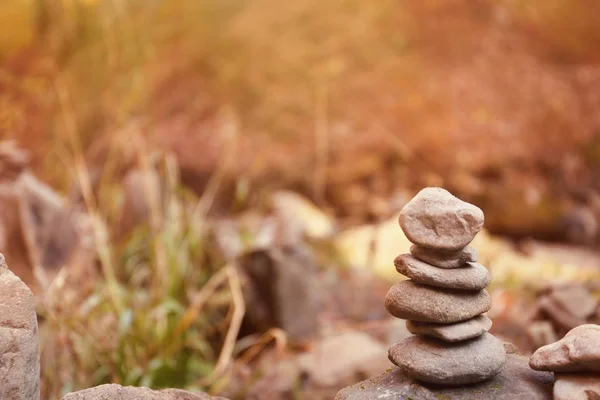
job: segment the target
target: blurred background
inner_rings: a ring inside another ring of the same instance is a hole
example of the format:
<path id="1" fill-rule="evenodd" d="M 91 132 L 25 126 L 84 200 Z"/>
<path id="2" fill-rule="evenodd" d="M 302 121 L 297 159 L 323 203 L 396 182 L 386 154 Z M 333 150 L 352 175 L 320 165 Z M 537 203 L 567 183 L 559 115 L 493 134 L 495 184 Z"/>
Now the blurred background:
<path id="1" fill-rule="evenodd" d="M 392 260 L 411 246 L 395 222 L 400 209 L 421 187 L 440 186 L 485 210 L 486 224 L 474 244 L 492 275 L 494 333 L 528 354 L 583 322 L 598 322 L 600 183 L 600 3 L 592 0 L 530 2 L 521 0 L 295 0 L 2 0 L 0 7 L 0 247 L 10 267 L 36 292 L 40 322 L 43 398 L 53 400 L 70 391 L 108 382 L 206 391 L 236 399 L 329 399 L 341 388 L 389 368 L 386 346 L 408 334 L 402 322 L 388 318 L 382 302 L 388 287 L 402 277 L 395 273 Z"/>

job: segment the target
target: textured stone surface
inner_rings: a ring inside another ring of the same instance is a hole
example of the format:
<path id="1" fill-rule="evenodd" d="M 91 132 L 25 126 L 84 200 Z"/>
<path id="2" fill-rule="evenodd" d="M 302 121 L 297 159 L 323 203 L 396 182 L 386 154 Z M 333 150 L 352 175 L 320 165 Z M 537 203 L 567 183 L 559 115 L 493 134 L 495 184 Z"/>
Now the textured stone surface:
<path id="1" fill-rule="evenodd" d="M 553 400 L 595 400 L 600 399 L 600 374 L 556 374 L 553 392 Z"/>
<path id="2" fill-rule="evenodd" d="M 484 315 L 481 315 L 466 321 L 450 324 L 441 324 L 413 321 L 407 321 L 406 326 L 410 333 L 434 337 L 440 339 L 446 342 L 455 342 L 470 339 L 481 335 L 488 331 L 492 325 L 491 319 Z"/>
<path id="3" fill-rule="evenodd" d="M 552 400 L 553 373 L 532 371 L 527 364 L 527 358 L 516 355 L 509 355 L 504 366 L 499 374 L 487 381 L 468 386 L 458 387 L 433 387 L 425 388 L 408 377 L 398 368 L 392 369 L 379 376 L 360 382 L 339 392 L 334 400 L 372 400 L 376 399 L 405 400 L 409 399 L 416 400 L 501 400 L 515 400 L 519 399 L 528 400 Z"/>
<path id="4" fill-rule="evenodd" d="M 385 296 L 385 306 L 388 312 L 398 318 L 424 322 L 453 323 L 467 320 L 488 311 L 491 306 L 491 299 L 487 291 L 465 291 L 436 288 L 418 284 L 408 280 L 393 285 Z"/>
<path id="5" fill-rule="evenodd" d="M 506 355 L 502 341 L 487 333 L 479 337 L 466 341 L 451 344 L 435 339 L 418 336 L 413 336 L 391 346 L 389 350 L 389 360 L 402 369 L 405 374 L 419 381 L 435 384 L 452 385 L 461 385 L 477 383 L 495 376 L 500 370 L 506 359 Z"/>
<path id="6" fill-rule="evenodd" d="M 168 389 L 155 391 L 148 388 L 138 387 L 125 387 L 115 384 L 106 384 L 92 388 L 71 393 L 63 397 L 62 400 L 226 400 L 225 398 L 219 397 L 212 397 L 202 393 L 194 393 L 176 389 Z"/>
<path id="7" fill-rule="evenodd" d="M 424 188 L 401 210 L 399 217 L 399 223 L 404 233 L 411 242 L 423 247 L 452 251 L 460 250 L 468 245 L 482 228 L 484 221 L 484 215 L 481 209 L 457 198 L 443 188 Z"/>
<path id="8" fill-rule="evenodd" d="M 34 296 L 27 286 L 8 269 L 3 255 L 0 255 L 0 399 L 13 400 L 34 400 L 40 398 L 39 378 L 40 374 L 38 334 L 38 330 Z"/>
<path id="9" fill-rule="evenodd" d="M 530 367 L 537 370 L 560 372 L 600 372 L 600 325 L 587 324 L 576 327 L 567 333 L 564 338 L 555 343 L 539 348 L 530 358 Z"/>
<path id="10" fill-rule="evenodd" d="M 403 254 L 395 258 L 394 263 L 399 273 L 408 277 L 413 281 L 419 283 L 438 287 L 468 290 L 479 290 L 483 289 L 489 285 L 491 278 L 489 271 L 483 266 L 477 263 L 466 263 L 463 267 L 451 269 L 445 269 L 436 267 L 421 261 L 409 254 Z"/>
<path id="11" fill-rule="evenodd" d="M 457 268 L 462 266 L 467 262 L 476 262 L 478 257 L 477 249 L 469 246 L 457 251 L 446 251 L 431 249 L 415 245 L 412 245 L 410 249 L 411 254 L 416 258 L 422 261 L 440 268 Z"/>

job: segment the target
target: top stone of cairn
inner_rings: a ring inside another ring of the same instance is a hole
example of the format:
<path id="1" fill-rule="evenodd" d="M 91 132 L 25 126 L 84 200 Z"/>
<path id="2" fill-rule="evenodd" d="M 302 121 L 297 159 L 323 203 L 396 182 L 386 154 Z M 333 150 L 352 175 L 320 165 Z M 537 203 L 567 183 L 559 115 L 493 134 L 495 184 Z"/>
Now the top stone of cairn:
<path id="1" fill-rule="evenodd" d="M 424 188 L 413 199 L 404 206 L 399 216 L 399 224 L 408 239 L 416 245 L 426 248 L 450 251 L 457 251 L 467 246 L 482 228 L 484 223 L 484 215 L 482 210 L 476 206 L 459 199 L 443 188 Z"/>

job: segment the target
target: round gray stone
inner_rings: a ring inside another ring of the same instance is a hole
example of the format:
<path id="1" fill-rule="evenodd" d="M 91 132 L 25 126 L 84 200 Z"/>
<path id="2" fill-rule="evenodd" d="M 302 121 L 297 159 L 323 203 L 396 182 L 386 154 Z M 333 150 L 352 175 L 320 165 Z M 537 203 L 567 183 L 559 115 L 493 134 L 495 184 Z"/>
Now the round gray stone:
<path id="1" fill-rule="evenodd" d="M 445 399 L 450 400 L 492 400 L 507 399 L 548 400 L 552 399 L 553 374 L 549 372 L 540 372 L 532 370 L 528 365 L 528 358 L 508 353 L 507 359 L 500 373 L 488 380 L 473 385 L 463 386 L 428 385 L 428 387 L 423 386 L 407 376 L 397 367 L 358 383 L 342 390 L 336 395 L 335 400 L 368 400 L 379 399 L 394 400 L 398 399 L 431 400 Z"/>
<path id="2" fill-rule="evenodd" d="M 477 263 L 468 263 L 459 268 L 447 269 L 439 268 L 418 260 L 410 254 L 403 254 L 395 258 L 394 263 L 398 272 L 410 278 L 415 282 L 432 286 L 446 288 L 468 290 L 479 290 L 483 289 L 489 285 L 491 278 L 489 271 L 483 266 Z"/>
<path id="3" fill-rule="evenodd" d="M 451 251 L 457 251 L 467 246 L 482 228 L 484 223 L 484 215 L 481 209 L 469 203 L 460 200 L 444 189 L 440 188 L 424 188 L 413 199 L 404 206 L 399 215 L 399 224 L 408 239 L 413 243 L 423 247 Z"/>
<path id="4" fill-rule="evenodd" d="M 471 339 L 480 336 L 488 331 L 492 325 L 492 320 L 484 315 L 480 315 L 466 321 L 450 324 L 441 324 L 413 321 L 407 321 L 406 325 L 409 332 L 416 334 L 437 338 L 446 342 L 456 342 Z"/>
<path id="5" fill-rule="evenodd" d="M 466 341 L 450 344 L 435 339 L 418 336 L 413 336 L 391 346 L 388 355 L 389 359 L 410 377 L 426 383 L 446 385 L 461 385 L 474 384 L 492 378 L 500 372 L 506 359 L 503 343 L 488 332 L 480 337 Z"/>
<path id="6" fill-rule="evenodd" d="M 392 315 L 398 318 L 415 321 L 443 323 L 453 323 L 467 320 L 488 311 L 491 306 L 491 299 L 486 290 L 474 291 L 469 291 L 437 288 L 420 284 L 407 280 L 393 285 L 385 296 L 385 309 Z"/>
<path id="7" fill-rule="evenodd" d="M 415 245 L 412 245 L 410 249 L 411 254 L 416 258 L 431 265 L 441 268 L 457 268 L 461 267 L 468 262 L 476 262 L 478 257 L 477 249 L 469 246 L 457 251 L 447 251 L 431 249 Z"/>

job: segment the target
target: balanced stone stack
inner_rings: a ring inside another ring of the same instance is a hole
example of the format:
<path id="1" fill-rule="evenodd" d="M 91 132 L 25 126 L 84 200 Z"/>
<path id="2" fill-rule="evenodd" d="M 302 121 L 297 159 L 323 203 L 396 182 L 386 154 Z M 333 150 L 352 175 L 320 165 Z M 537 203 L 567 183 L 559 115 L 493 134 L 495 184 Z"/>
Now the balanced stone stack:
<path id="1" fill-rule="evenodd" d="M 402 210 L 399 217 L 400 226 L 409 240 L 414 244 L 410 250 L 411 254 L 402 254 L 395 259 L 396 270 L 410 279 L 394 285 L 386 295 L 385 306 L 389 313 L 398 318 L 407 319 L 407 329 L 415 335 L 391 346 L 389 350 L 389 359 L 407 375 L 421 382 L 442 385 L 465 385 L 485 381 L 499 373 L 506 359 L 503 343 L 487 332 L 493 323 L 485 314 L 491 308 L 491 298 L 485 289 L 490 281 L 490 274 L 485 267 L 477 263 L 477 253 L 469 244 L 483 227 L 484 215 L 480 209 L 455 197 L 446 190 L 439 188 L 426 188 L 417 194 Z"/>
<path id="2" fill-rule="evenodd" d="M 600 325 L 584 324 L 571 330 L 559 341 L 540 348 L 531 356 L 529 364 L 532 369 L 540 371 L 549 371 L 554 372 L 556 381 L 553 390 L 553 400 L 581 400 L 600 399 Z"/>

